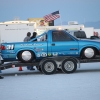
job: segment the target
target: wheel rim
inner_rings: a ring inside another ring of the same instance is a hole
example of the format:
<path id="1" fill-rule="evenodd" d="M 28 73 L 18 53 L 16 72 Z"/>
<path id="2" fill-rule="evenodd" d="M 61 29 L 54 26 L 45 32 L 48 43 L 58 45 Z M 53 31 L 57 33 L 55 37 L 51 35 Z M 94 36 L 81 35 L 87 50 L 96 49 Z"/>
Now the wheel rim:
<path id="1" fill-rule="evenodd" d="M 22 58 L 25 62 L 26 61 L 30 60 L 32 56 L 30 51 L 24 51 L 22 54 Z"/>
<path id="2" fill-rule="evenodd" d="M 91 48 L 87 48 L 84 53 L 87 58 L 90 58 L 94 56 L 94 50 Z"/>
<path id="3" fill-rule="evenodd" d="M 72 71 L 74 68 L 74 63 L 71 61 L 67 61 L 64 65 L 65 70 L 70 71 Z"/>
<path id="4" fill-rule="evenodd" d="M 50 72 L 54 71 L 54 67 L 55 68 L 53 63 L 51 62 L 47 62 L 44 66 L 44 68 L 46 72 Z"/>

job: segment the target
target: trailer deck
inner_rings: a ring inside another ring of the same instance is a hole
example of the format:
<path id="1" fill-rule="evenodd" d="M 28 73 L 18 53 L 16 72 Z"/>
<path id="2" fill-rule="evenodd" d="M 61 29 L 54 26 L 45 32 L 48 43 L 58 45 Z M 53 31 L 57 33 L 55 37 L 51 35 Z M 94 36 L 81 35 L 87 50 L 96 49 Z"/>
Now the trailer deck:
<path id="1" fill-rule="evenodd" d="M 8 68 L 12 68 L 13 64 L 15 67 L 24 66 L 38 66 L 38 62 L 27 63 L 17 62 L 19 61 L 15 61 L 13 62 L 5 63 L 0 65 L 1 70 L 8 69 Z"/>
<path id="2" fill-rule="evenodd" d="M 14 62 L 10 62 L 3 64 L 0 65 L 1 70 L 7 69 L 12 67 L 12 65 L 15 65 L 15 67 L 24 66 L 38 66 L 40 61 L 36 61 L 31 63 L 24 63 L 17 61 L 12 61 Z M 100 58 L 95 58 L 97 59 L 78 59 L 80 63 L 87 63 L 100 62 Z"/>

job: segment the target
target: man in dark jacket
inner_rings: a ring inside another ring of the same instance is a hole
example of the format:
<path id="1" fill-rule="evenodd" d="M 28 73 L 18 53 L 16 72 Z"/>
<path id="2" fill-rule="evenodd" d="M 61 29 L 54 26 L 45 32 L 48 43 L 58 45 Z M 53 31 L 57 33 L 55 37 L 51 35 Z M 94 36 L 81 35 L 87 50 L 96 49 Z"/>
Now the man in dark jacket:
<path id="1" fill-rule="evenodd" d="M 31 39 L 32 39 L 36 38 L 37 34 L 36 32 L 33 32 L 33 36 L 32 34 Z M 37 41 L 37 39 L 33 40 L 36 41 Z"/>

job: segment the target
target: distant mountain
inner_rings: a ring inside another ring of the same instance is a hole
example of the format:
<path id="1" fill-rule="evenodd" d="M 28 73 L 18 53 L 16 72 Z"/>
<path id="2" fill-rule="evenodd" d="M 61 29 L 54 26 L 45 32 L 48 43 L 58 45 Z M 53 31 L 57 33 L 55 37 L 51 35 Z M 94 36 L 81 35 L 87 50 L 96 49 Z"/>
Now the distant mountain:
<path id="1" fill-rule="evenodd" d="M 84 26 L 87 27 L 94 27 L 96 29 L 100 29 L 100 21 L 95 21 L 97 22 L 85 22 Z"/>
<path id="2" fill-rule="evenodd" d="M 55 26 L 64 25 L 68 25 L 68 22 L 64 21 L 65 22 L 55 24 Z"/>
<path id="3" fill-rule="evenodd" d="M 85 27 L 94 27 L 94 29 L 100 29 L 100 21 L 95 21 L 97 22 L 91 22 L 79 23 L 80 24 L 84 24 Z M 64 21 L 63 23 L 62 21 L 62 25 L 68 25 L 68 22 Z M 57 23 L 59 24 L 55 24 L 56 26 L 61 25 L 61 23 Z"/>

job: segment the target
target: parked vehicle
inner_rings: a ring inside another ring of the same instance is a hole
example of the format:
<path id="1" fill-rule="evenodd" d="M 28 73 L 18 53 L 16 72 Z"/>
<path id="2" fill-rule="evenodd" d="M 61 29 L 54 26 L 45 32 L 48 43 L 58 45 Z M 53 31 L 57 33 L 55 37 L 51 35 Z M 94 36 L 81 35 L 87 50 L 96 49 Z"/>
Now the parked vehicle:
<path id="1" fill-rule="evenodd" d="M 69 56 L 76 57 L 84 59 L 91 59 L 96 57 L 96 55 L 100 55 L 100 41 L 98 40 L 90 40 L 86 39 L 82 40 L 75 37 L 68 33 L 70 32 L 63 30 L 50 30 L 46 32 L 45 32 L 41 35 L 36 37 L 36 38 L 31 40 L 28 42 L 18 42 L 6 43 L 2 43 L 1 48 L 1 55 L 3 59 L 4 63 L 6 61 L 14 61 L 18 60 L 26 63 L 28 62 L 32 62 L 34 60 L 40 60 L 46 57 L 53 57 L 58 56 L 56 57 L 63 56 Z M 35 39 L 40 40 L 38 41 L 34 41 Z"/>
<path id="2" fill-rule="evenodd" d="M 22 22 L 20 21 L 14 21 L 10 23 L 6 23 L 0 24 L 0 41 L 1 43 L 8 42 L 6 43 L 11 42 L 22 42 L 24 37 L 26 36 L 27 32 L 29 32 L 33 33 L 34 31 L 34 24 L 36 23 L 25 22 L 24 24 L 22 20 Z"/>
<path id="3" fill-rule="evenodd" d="M 69 35 L 70 33 L 71 35 L 81 39 L 100 39 L 98 36 L 90 36 L 90 38 L 87 38 L 87 36 L 85 32 L 86 31 L 80 30 L 72 30 L 68 31 Z"/>

